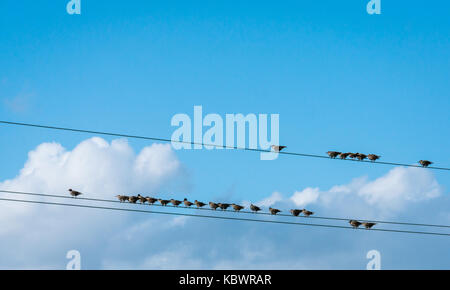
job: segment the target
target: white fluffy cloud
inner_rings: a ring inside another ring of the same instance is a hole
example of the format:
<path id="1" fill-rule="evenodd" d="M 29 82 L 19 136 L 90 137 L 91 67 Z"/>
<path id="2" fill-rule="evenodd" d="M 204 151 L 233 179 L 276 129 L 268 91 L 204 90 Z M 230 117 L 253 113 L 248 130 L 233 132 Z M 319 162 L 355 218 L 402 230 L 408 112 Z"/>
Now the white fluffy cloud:
<path id="1" fill-rule="evenodd" d="M 0 188 L 6 190 L 56 194 L 68 194 L 68 188 L 73 188 L 82 192 L 88 197 L 111 199 L 118 194 L 137 192 L 144 194 L 168 188 L 168 184 L 176 184 L 178 179 L 183 179 L 182 166 L 170 145 L 154 144 L 144 148 L 137 155 L 124 139 L 108 142 L 101 138 L 95 137 L 81 142 L 71 151 L 56 143 L 43 143 L 28 154 L 28 159 L 20 173 L 14 178 L 0 183 Z M 4 201 L 1 205 L 0 219 L 8 222 L 0 228 L 0 239 L 2 240 L 0 268 L 26 265 L 33 268 L 50 267 L 65 267 L 65 252 L 75 246 L 79 248 L 88 245 L 98 244 L 99 249 L 111 236 L 128 228 L 131 219 L 140 218 L 129 214 L 121 214 L 116 212 L 40 205 L 34 205 Z M 61 251 L 58 265 L 41 265 L 41 260 L 52 260 L 49 254 Z M 2 198 L 24 199 L 24 197 L 0 192 Z M 40 200 L 49 200 L 49 198 L 27 196 L 26 199 Z M 173 225 L 183 224 L 183 220 L 173 219 Z M 52 202 L 65 202 L 53 199 Z"/>
<path id="2" fill-rule="evenodd" d="M 66 192 L 68 188 L 74 188 L 78 190 L 111 197 L 113 193 L 117 194 L 125 192 L 146 192 L 155 190 L 171 177 L 180 172 L 181 166 L 169 144 L 154 144 L 145 148 L 137 155 L 124 139 L 115 140 L 110 143 L 101 138 L 95 137 L 82 142 L 71 151 L 66 150 L 63 146 L 57 143 L 43 143 L 29 153 L 28 160 L 18 176 L 12 179 L 0 183 L 0 188 L 13 190 L 58 193 Z"/>
<path id="3" fill-rule="evenodd" d="M 361 214 L 364 216 L 371 214 L 380 217 L 392 216 L 402 211 L 410 204 L 428 200 L 438 197 L 442 194 L 442 189 L 432 174 L 427 170 L 419 168 L 396 167 L 391 170 L 385 175 L 370 182 L 366 177 L 357 178 L 348 184 L 344 185 L 337 185 L 327 190 L 322 191 L 318 188 L 306 188 L 300 191 L 295 192 L 290 199 L 296 206 L 303 207 L 308 205 L 313 206 L 323 206 L 324 208 L 333 209 L 334 212 Z"/>

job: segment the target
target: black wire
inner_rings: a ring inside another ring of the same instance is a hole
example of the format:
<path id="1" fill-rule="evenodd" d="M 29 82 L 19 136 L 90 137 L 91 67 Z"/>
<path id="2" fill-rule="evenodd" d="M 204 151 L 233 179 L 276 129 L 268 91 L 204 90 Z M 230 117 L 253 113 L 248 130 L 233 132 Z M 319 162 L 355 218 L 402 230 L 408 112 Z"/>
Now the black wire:
<path id="1" fill-rule="evenodd" d="M 167 212 L 155 211 L 140 210 L 120 208 L 95 206 L 62 203 L 58 203 L 38 201 L 23 200 L 11 199 L 0 198 L 0 200 L 5 201 L 28 203 L 37 204 L 53 205 L 75 207 L 97 209 L 123 211 L 146 213 L 160 214 L 181 216 L 196 217 L 216 219 L 230 220 L 245 221 L 257 222 L 270 223 L 292 225 L 314 226 L 321 227 L 333 228 L 348 229 L 354 229 L 354 228 L 342 226 L 331 225 L 317 224 L 301 223 L 280 221 L 268 220 L 252 219 L 242 218 L 226 217 L 203 215 L 188 214 Z M 413 234 L 433 235 L 442 236 L 450 236 L 450 234 L 444 233 L 429 232 L 413 231 L 395 230 L 385 229 L 371 229 L 367 231 L 376 231 L 391 232 Z M 355 228 L 359 230 L 363 230 L 365 229 L 359 228 Z"/>
<path id="2" fill-rule="evenodd" d="M 367 219 L 347 218 L 326 217 L 314 216 L 296 216 L 285 214 L 276 214 L 280 216 L 298 218 L 316 219 L 333 220 L 346 221 L 353 220 L 357 220 L 361 222 L 372 222 L 382 224 L 390 224 L 403 225 L 416 226 L 431 227 L 446 228 L 450 228 L 450 225 L 440 225 L 432 224 L 414 223 L 400 222 L 371 220 Z M 68 196 L 56 195 L 40 193 L 36 193 L 15 191 L 0 190 L 0 192 L 15 194 L 24 195 L 38 196 L 71 199 L 75 199 L 74 197 Z M 125 203 L 115 200 L 102 199 L 92 198 L 76 197 L 76 200 L 82 200 L 103 202 L 118 203 Z M 263 215 L 268 215 L 272 216 L 272 214 L 259 212 L 245 211 L 223 210 L 219 210 L 219 212 L 241 213 Z M 167 205 L 163 207 L 167 207 L 186 209 L 195 209 L 213 211 L 217 211 L 209 208 L 199 208 L 195 207 L 179 206 Z M 162 205 L 158 204 L 153 204 L 150 206 L 158 206 L 162 207 Z"/>
<path id="3" fill-rule="evenodd" d="M 41 128 L 47 129 L 67 131 L 103 135 L 121 137 L 128 138 L 149 140 L 163 142 L 170 142 L 194 145 L 198 145 L 216 147 L 226 149 L 234 149 L 239 150 L 259 152 L 263 152 L 268 153 L 273 151 L 268 150 L 248 148 L 242 147 L 222 145 L 201 143 L 195 142 L 191 142 L 161 138 L 115 133 L 98 131 L 78 129 L 63 127 L 59 127 L 35 124 L 27 123 L 21 123 L 17 122 L 5 121 L 0 120 L 0 124 L 4 124 L 22 126 Z M 407 164 L 391 162 L 359 160 L 349 159 L 331 158 L 327 156 L 310 154 L 281 151 L 278 154 L 293 155 L 297 156 L 308 157 L 330 159 L 349 161 L 361 162 L 373 164 L 378 164 L 400 166 L 423 168 L 422 166 L 418 165 Z M 450 168 L 429 166 L 425 168 L 439 170 L 445 170 L 450 171 Z"/>

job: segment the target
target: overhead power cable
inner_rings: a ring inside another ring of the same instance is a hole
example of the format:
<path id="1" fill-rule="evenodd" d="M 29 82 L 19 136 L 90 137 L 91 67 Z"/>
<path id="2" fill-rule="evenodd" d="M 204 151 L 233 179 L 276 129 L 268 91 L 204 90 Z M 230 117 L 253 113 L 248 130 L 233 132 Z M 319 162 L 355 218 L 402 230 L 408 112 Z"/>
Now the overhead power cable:
<path id="1" fill-rule="evenodd" d="M 357 220 L 363 222 L 372 222 L 380 224 L 390 224 L 399 225 L 416 226 L 427 227 L 446 228 L 450 228 L 450 225 L 443 225 L 420 223 L 401 222 L 391 221 L 372 220 L 368 219 L 348 218 L 327 217 L 317 216 L 296 216 L 285 214 L 276 214 L 279 216 L 297 218 L 315 219 L 330 220 L 347 221 L 352 220 Z M 124 203 L 117 200 L 90 198 L 80 197 L 74 198 L 70 196 L 58 195 L 41 193 L 37 193 L 18 191 L 0 190 L 0 192 L 13 194 L 33 196 L 49 197 L 54 198 L 60 198 L 74 200 L 82 200 L 99 202 L 118 203 L 122 204 Z M 159 204 L 153 204 L 151 205 L 145 205 L 147 206 L 168 207 L 172 208 L 185 209 L 194 209 L 210 211 L 216 211 L 209 208 L 203 208 L 180 206 L 175 206 L 169 205 L 163 206 Z M 266 215 L 273 216 L 269 213 L 257 212 L 257 213 L 249 211 L 239 211 L 237 212 L 233 210 L 219 210 L 219 212 L 226 212 L 233 213 L 257 215 Z"/>
<path id="2" fill-rule="evenodd" d="M 165 138 L 162 138 L 143 136 L 108 132 L 89 130 L 80 129 L 64 127 L 60 127 L 36 124 L 5 121 L 0 120 L 0 124 L 12 125 L 39 128 L 57 130 L 92 134 L 137 139 L 149 140 L 161 142 L 169 142 L 213 147 L 227 149 L 250 151 L 267 153 L 274 152 L 269 150 L 223 145 L 211 144 L 195 142 L 190 142 L 179 140 L 173 140 Z M 278 152 L 278 154 L 317 158 L 347 161 L 360 162 L 372 164 L 378 164 L 411 167 L 423 168 L 422 166 L 418 165 L 393 162 L 375 161 L 347 159 L 333 158 L 328 157 L 330 156 L 301 153 L 282 151 Z M 443 167 L 427 166 L 430 169 L 450 171 L 450 168 Z"/>
<path id="3" fill-rule="evenodd" d="M 359 227 L 355 229 L 350 227 L 333 225 L 303 223 L 282 221 L 270 220 L 255 219 L 243 218 L 229 217 L 217 216 L 203 215 L 167 212 L 131 209 L 111 207 L 96 206 L 75 204 L 50 202 L 38 201 L 24 200 L 10 199 L 0 198 L 0 201 L 23 203 L 37 204 L 50 205 L 72 207 L 118 211 L 137 212 L 137 213 L 156 214 L 167 215 L 182 216 L 204 218 L 225 220 L 244 221 L 265 223 L 280 224 L 290 225 L 319 227 L 332 228 L 346 229 L 357 230 L 365 230 Z M 393 232 L 397 233 L 414 234 L 426 235 L 445 236 L 450 236 L 449 233 L 428 232 L 418 231 L 395 230 L 389 229 L 382 229 L 378 228 L 376 229 L 371 229 L 366 231 Z"/>

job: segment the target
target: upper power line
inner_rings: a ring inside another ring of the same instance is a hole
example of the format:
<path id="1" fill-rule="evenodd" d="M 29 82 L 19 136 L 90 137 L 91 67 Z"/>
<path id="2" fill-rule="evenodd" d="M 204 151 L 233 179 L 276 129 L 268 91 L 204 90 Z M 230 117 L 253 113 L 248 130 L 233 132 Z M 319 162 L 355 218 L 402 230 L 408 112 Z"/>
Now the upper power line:
<path id="1" fill-rule="evenodd" d="M 60 127 L 37 124 L 6 121 L 0 120 L 0 124 L 30 127 L 57 130 L 84 133 L 119 137 L 137 139 L 149 140 L 161 142 L 170 142 L 194 145 L 199 145 L 219 148 L 240 150 L 267 153 L 273 152 L 269 150 L 223 145 L 211 144 L 187 141 L 175 140 L 164 138 L 152 137 L 109 132 L 89 130 L 80 129 L 64 127 Z M 320 158 L 327 159 L 348 161 L 369 163 L 370 164 L 378 164 L 400 166 L 424 168 L 422 167 L 424 166 L 394 162 L 375 161 L 339 158 L 333 158 L 329 156 L 303 153 L 282 151 L 277 151 L 278 154 L 291 155 L 305 157 Z M 450 171 L 450 168 L 431 166 L 426 167 L 428 168 L 438 170 Z"/>

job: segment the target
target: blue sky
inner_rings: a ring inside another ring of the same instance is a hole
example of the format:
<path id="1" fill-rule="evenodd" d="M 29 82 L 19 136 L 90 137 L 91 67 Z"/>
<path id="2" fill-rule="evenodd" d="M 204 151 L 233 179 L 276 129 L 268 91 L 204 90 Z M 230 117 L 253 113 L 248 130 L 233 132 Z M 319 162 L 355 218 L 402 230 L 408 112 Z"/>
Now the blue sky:
<path id="1" fill-rule="evenodd" d="M 289 151 L 318 154 L 331 150 L 354 151 L 382 154 L 382 160 L 412 164 L 421 159 L 433 160 L 436 166 L 450 166 L 450 157 L 444 150 L 450 147 L 449 127 L 450 87 L 448 80 L 450 65 L 450 4 L 428 5 L 422 1 L 382 1 L 382 15 L 368 15 L 365 9 L 367 0 L 341 1 L 174 1 L 82 1 L 82 15 L 68 15 L 65 10 L 66 0 L 53 1 L 1 1 L 0 6 L 0 119 L 169 138 L 173 131 L 169 121 L 177 113 L 193 114 L 194 105 L 202 105 L 204 113 L 280 114 L 280 142 L 288 146 Z M 181 198 L 185 196 L 206 200 L 221 198 L 231 201 L 260 201 L 277 192 L 287 198 L 297 191 L 315 187 L 325 192 L 336 185 L 349 185 L 355 178 L 366 177 L 369 182 L 389 174 L 390 166 L 284 156 L 275 161 L 261 161 L 256 153 L 233 151 L 184 150 L 174 152 L 182 168 L 182 185 L 161 185 L 161 190 Z M 368 234 L 358 234 L 358 238 L 389 253 L 390 268 L 449 268 L 449 253 L 445 238 L 413 237 L 377 234 L 374 242 Z M 45 142 L 57 142 L 70 151 L 92 136 L 87 135 L 5 126 L 1 125 L 0 182 L 15 178 L 29 158 L 28 152 Z M 294 236 L 281 252 L 286 261 L 272 267 L 364 268 L 365 247 L 346 255 L 347 232 L 334 231 L 338 240 L 335 247 L 314 241 L 324 238 L 318 229 L 305 229 L 316 234 L 307 242 L 313 253 L 325 251 L 330 254 L 319 258 L 301 257 L 305 262 L 297 265 L 288 261 L 295 248 Z M 440 186 L 440 197 L 431 201 L 422 201 L 403 207 L 391 217 L 423 222 L 439 220 L 440 216 L 417 215 L 413 210 L 426 206 L 432 211 L 448 212 L 448 190 L 450 183 L 447 171 L 427 171 Z M 135 260 L 109 254 L 110 260 L 95 255 L 86 267 L 158 267 Z M 49 251 L 33 263 L 5 262 L 0 267 L 55 267 L 53 257 L 59 254 Z M 221 267 L 186 256 L 179 265 L 195 261 L 191 267 Z M 137 153 L 152 143 L 128 139 L 128 146 Z M 271 267 L 267 261 L 251 258 L 248 267 Z M 218 237 L 210 241 L 213 246 L 233 253 L 237 244 L 225 249 Z M 98 253 L 98 245 L 76 244 L 85 252 Z M 402 254 L 394 255 L 397 245 L 415 240 Z M 277 240 L 268 239 L 260 246 L 272 253 Z M 416 253 L 418 246 L 433 249 L 432 253 Z M 211 227 L 212 221 L 196 222 L 199 228 Z M 187 247 L 198 242 L 196 237 L 186 238 Z M 380 242 L 385 237 L 393 238 L 392 243 Z M 345 262 L 341 256 L 358 256 Z M 287 228 L 279 234 L 294 235 Z M 106 241 L 111 241 L 110 233 L 104 233 Z M 145 217 L 131 217 L 145 223 Z M 242 242 L 252 238 L 242 234 Z M 110 252 L 117 253 L 112 242 Z M 238 230 L 245 233 L 247 225 Z M 333 216 L 333 211 L 321 214 Z M 160 235 L 169 239 L 170 233 Z M 116 139 L 101 137 L 108 141 Z"/>

